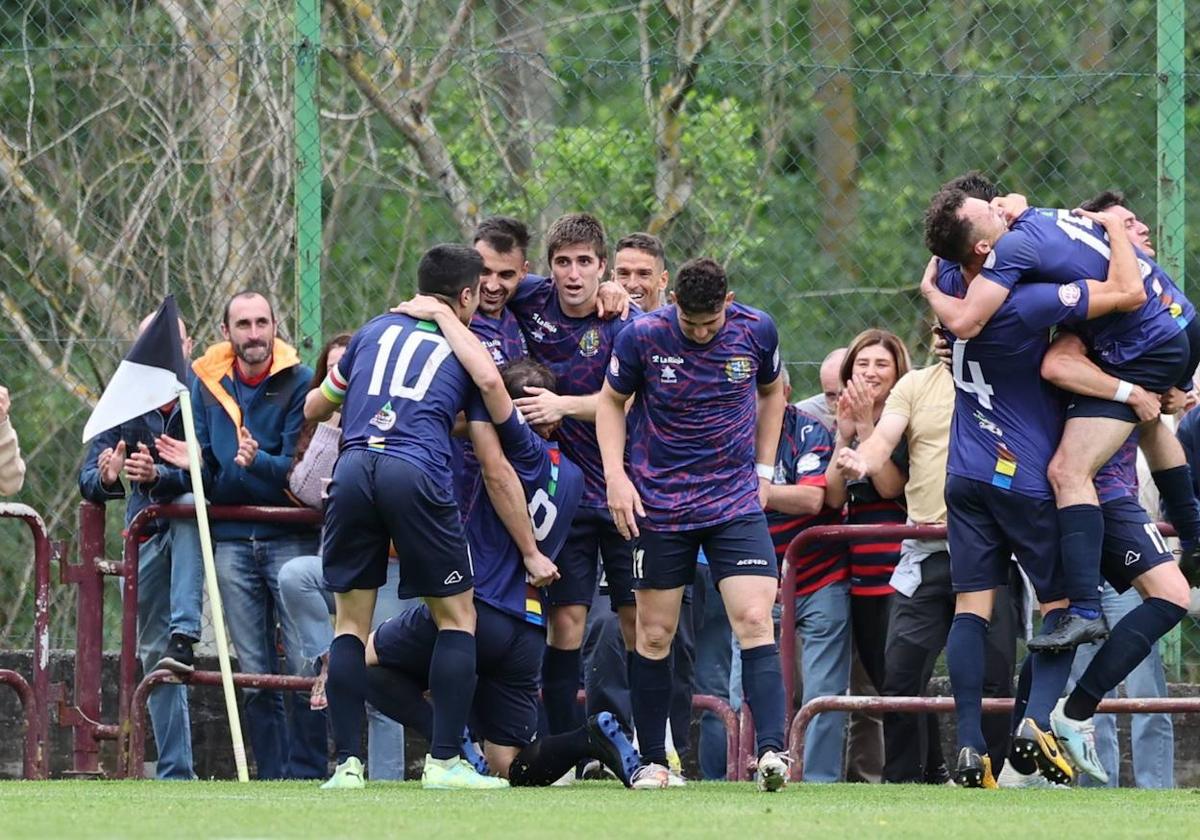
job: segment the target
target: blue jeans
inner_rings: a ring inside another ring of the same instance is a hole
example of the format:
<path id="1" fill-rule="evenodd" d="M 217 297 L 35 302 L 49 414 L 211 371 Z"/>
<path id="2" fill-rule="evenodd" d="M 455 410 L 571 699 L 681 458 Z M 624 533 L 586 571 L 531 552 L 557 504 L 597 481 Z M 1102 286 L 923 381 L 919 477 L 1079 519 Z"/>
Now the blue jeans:
<path id="1" fill-rule="evenodd" d="M 203 585 L 203 569 L 198 530 L 194 519 L 173 520 L 166 530 L 154 535 L 139 547 L 138 592 L 138 654 L 145 673 L 149 673 L 162 656 L 173 632 L 199 640 Z M 164 684 L 154 688 L 149 695 L 148 708 L 158 753 L 157 774 L 158 779 L 194 779 L 187 686 Z M 186 494 L 173 501 L 180 504 L 192 504 L 192 494 Z"/>
<path id="2" fill-rule="evenodd" d="M 289 619 L 286 624 L 293 636 L 285 638 L 289 669 L 294 673 L 309 676 L 317 673 L 319 658 L 327 654 L 333 638 L 330 616 L 334 611 L 333 594 L 324 588 L 321 557 L 317 555 L 302 555 L 289 560 L 279 572 L 279 584 L 283 608 Z M 371 779 L 403 781 L 405 777 L 404 727 L 381 713 L 368 703 L 368 772 Z M 389 563 L 387 583 L 378 590 L 372 624 L 376 627 L 386 619 L 418 603 L 420 599 L 400 599 L 397 595 L 399 568 L 398 563 Z"/>
<path id="3" fill-rule="evenodd" d="M 849 585 L 848 581 L 839 581 L 830 584 L 811 594 L 796 597 L 796 636 L 801 648 L 802 704 L 820 696 L 847 694 L 849 684 L 852 644 Z M 846 714 L 838 712 L 823 712 L 811 720 L 806 735 L 804 760 L 805 782 L 836 782 L 841 780 L 846 728 Z"/>
<path id="4" fill-rule="evenodd" d="M 282 623 L 284 641 L 298 637 L 285 610 L 275 608 L 280 602 L 279 571 L 290 558 L 316 551 L 316 536 L 307 534 L 266 539 L 223 540 L 215 543 L 214 554 L 226 621 L 236 650 L 239 670 L 246 673 L 278 673 L 276 622 Z M 290 733 L 281 692 L 243 688 L 246 729 L 256 761 L 258 779 L 323 779 L 328 773 L 328 749 L 325 713 L 309 710 L 309 695 L 291 691 Z"/>
<path id="5" fill-rule="evenodd" d="M 715 696 L 728 702 L 731 698 L 732 631 L 720 596 L 715 588 L 707 565 L 698 564 L 693 592 L 693 612 L 695 624 L 695 693 Z M 722 722 L 710 712 L 704 712 L 700 719 L 698 757 L 701 776 L 704 780 L 724 779 L 726 775 L 726 733 Z M 740 689 L 740 675 L 736 682 Z"/>
<path id="6" fill-rule="evenodd" d="M 1136 714 L 1131 717 L 1131 755 L 1135 785 L 1141 788 L 1174 788 L 1174 745 L 1172 717 L 1168 714 Z M 1132 698 L 1165 697 L 1167 693 L 1165 675 L 1159 651 L 1157 646 L 1124 680 L 1126 696 Z M 1101 763 L 1109 777 L 1108 787 L 1116 787 L 1119 783 L 1120 754 L 1115 715 L 1098 713 L 1094 718 L 1096 747 Z M 1141 596 L 1132 588 L 1120 595 L 1106 582 L 1101 597 L 1101 604 L 1110 628 L 1141 603 Z M 1072 670 L 1069 691 L 1091 662 L 1102 643 L 1091 643 L 1078 647 Z M 1099 786 L 1097 782 L 1087 777 L 1085 784 Z M 1114 690 L 1107 697 L 1117 696 Z"/>

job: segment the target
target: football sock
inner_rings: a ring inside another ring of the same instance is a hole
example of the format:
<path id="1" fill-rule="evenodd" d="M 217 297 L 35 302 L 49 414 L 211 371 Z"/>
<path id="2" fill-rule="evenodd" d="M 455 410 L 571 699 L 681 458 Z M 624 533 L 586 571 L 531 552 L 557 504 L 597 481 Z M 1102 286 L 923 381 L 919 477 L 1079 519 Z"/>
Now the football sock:
<path id="1" fill-rule="evenodd" d="M 429 755 L 438 759 L 447 759 L 459 756 L 459 741 L 467 724 L 476 684 L 476 640 L 471 633 L 458 630 L 440 630 L 437 635 L 429 670 L 429 683 L 433 707 L 432 736 Z"/>
<path id="2" fill-rule="evenodd" d="M 542 669 L 543 687 L 543 700 L 551 735 L 572 731 L 580 726 L 582 714 L 577 701 L 581 671 L 581 649 L 565 650 L 547 646 L 545 650 Z"/>
<path id="3" fill-rule="evenodd" d="M 1103 513 L 1098 505 L 1080 504 L 1058 509 L 1062 563 L 1067 596 L 1071 604 L 1071 612 L 1089 619 L 1099 617 L 1100 560 L 1104 531 Z"/>
<path id="4" fill-rule="evenodd" d="M 1190 466 L 1184 465 L 1151 473 L 1152 477 L 1159 491 L 1163 507 L 1169 520 L 1175 527 L 1179 537 L 1187 546 L 1200 542 L 1200 506 L 1194 493 Z"/>
<path id="5" fill-rule="evenodd" d="M 432 738 L 433 708 L 424 696 L 423 688 L 415 679 L 398 669 L 381 665 L 367 668 L 367 699 L 376 709 L 389 718 L 415 730 L 428 741 Z"/>
<path id="6" fill-rule="evenodd" d="M 1025 657 L 1019 672 L 1010 729 L 1014 733 L 1025 716 L 1032 677 L 1032 654 Z M 1031 775 L 1038 772 L 1036 760 L 1031 757 L 1025 758 L 1010 750 L 1008 760 L 1015 770 L 1024 775 Z"/>
<path id="7" fill-rule="evenodd" d="M 971 747 L 983 754 L 987 749 L 981 726 L 982 712 L 981 708 L 985 671 L 987 636 L 989 622 L 980 616 L 964 612 L 955 614 L 948 636 L 946 647 L 946 661 L 955 703 L 958 747 Z"/>
<path id="8" fill-rule="evenodd" d="M 669 710 L 672 681 L 670 655 L 658 660 L 651 660 L 634 651 L 631 673 L 631 697 L 634 722 L 638 736 L 640 752 L 644 763 L 655 763 L 666 766 L 665 733 Z"/>
<path id="9" fill-rule="evenodd" d="M 1092 716 L 1101 699 L 1124 680 L 1132 670 L 1148 656 L 1159 639 L 1183 619 L 1186 609 L 1161 599 L 1150 597 L 1130 612 L 1113 627 L 1107 640 L 1096 654 L 1065 703 L 1064 712 L 1068 718 L 1083 720 Z"/>
<path id="10" fill-rule="evenodd" d="M 781 664 L 777 646 L 774 641 L 767 644 L 741 650 L 743 694 L 753 713 L 756 732 L 757 750 L 760 757 L 768 750 L 779 751 L 784 750 L 785 706 Z"/>
<path id="11" fill-rule="evenodd" d="M 514 759 L 509 770 L 509 781 L 512 786 L 548 786 L 590 756 L 590 745 L 587 730 L 581 727 L 570 732 L 538 738 L 522 749 Z"/>
<path id="12" fill-rule="evenodd" d="M 361 757 L 361 744 L 362 728 L 365 715 L 365 690 L 366 678 L 365 647 L 363 641 L 353 634 L 342 634 L 335 638 L 330 647 L 326 691 L 334 741 L 338 763 L 342 763 L 350 756 Z"/>
<path id="13" fill-rule="evenodd" d="M 1025 717 L 1032 718 L 1042 730 L 1048 729 L 1050 713 L 1057 701 L 1062 695 L 1069 677 L 1075 653 L 1074 648 L 1063 651 L 1038 651 L 1031 654 L 1032 668 L 1030 688 Z M 1043 620 L 1043 631 L 1052 631 L 1065 616 L 1066 610 L 1056 609 L 1047 614 Z"/>

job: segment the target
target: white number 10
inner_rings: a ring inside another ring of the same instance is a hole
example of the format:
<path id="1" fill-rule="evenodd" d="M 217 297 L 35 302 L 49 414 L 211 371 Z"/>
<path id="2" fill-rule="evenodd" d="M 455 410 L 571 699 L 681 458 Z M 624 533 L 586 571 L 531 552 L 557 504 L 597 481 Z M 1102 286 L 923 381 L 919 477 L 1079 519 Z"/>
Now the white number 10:
<path id="1" fill-rule="evenodd" d="M 424 397 L 439 366 L 452 352 L 444 337 L 439 334 L 413 330 L 405 339 L 401 347 L 390 382 L 388 392 L 390 396 L 418 401 Z M 368 394 L 374 396 L 381 394 L 386 368 L 396 342 L 405 328 L 400 325 L 390 325 L 381 335 L 378 341 L 379 348 L 368 387 Z M 434 348 L 422 366 L 415 383 L 410 386 L 405 384 L 414 357 L 420 344 L 433 344 Z"/>

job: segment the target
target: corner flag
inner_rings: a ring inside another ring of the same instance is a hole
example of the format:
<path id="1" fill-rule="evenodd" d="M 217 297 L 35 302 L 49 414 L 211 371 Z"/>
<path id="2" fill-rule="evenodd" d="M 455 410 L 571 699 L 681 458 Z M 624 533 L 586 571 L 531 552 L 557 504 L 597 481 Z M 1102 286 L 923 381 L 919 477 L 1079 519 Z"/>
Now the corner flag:
<path id="1" fill-rule="evenodd" d="M 187 372 L 178 324 L 178 310 L 173 296 L 168 295 L 146 328 L 138 337 L 110 380 L 86 424 L 83 433 L 83 443 L 113 427 L 175 400 L 181 390 L 186 390 Z"/>

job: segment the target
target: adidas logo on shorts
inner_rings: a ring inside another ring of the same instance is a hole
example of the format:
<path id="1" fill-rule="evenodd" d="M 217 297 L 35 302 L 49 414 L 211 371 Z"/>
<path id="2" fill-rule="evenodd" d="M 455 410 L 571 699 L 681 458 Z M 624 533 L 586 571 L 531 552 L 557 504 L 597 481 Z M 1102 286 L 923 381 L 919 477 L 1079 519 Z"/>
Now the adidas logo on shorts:
<path id="1" fill-rule="evenodd" d="M 462 582 L 463 578 L 462 574 L 459 571 L 455 570 L 444 579 L 444 585 L 453 585 Z"/>

